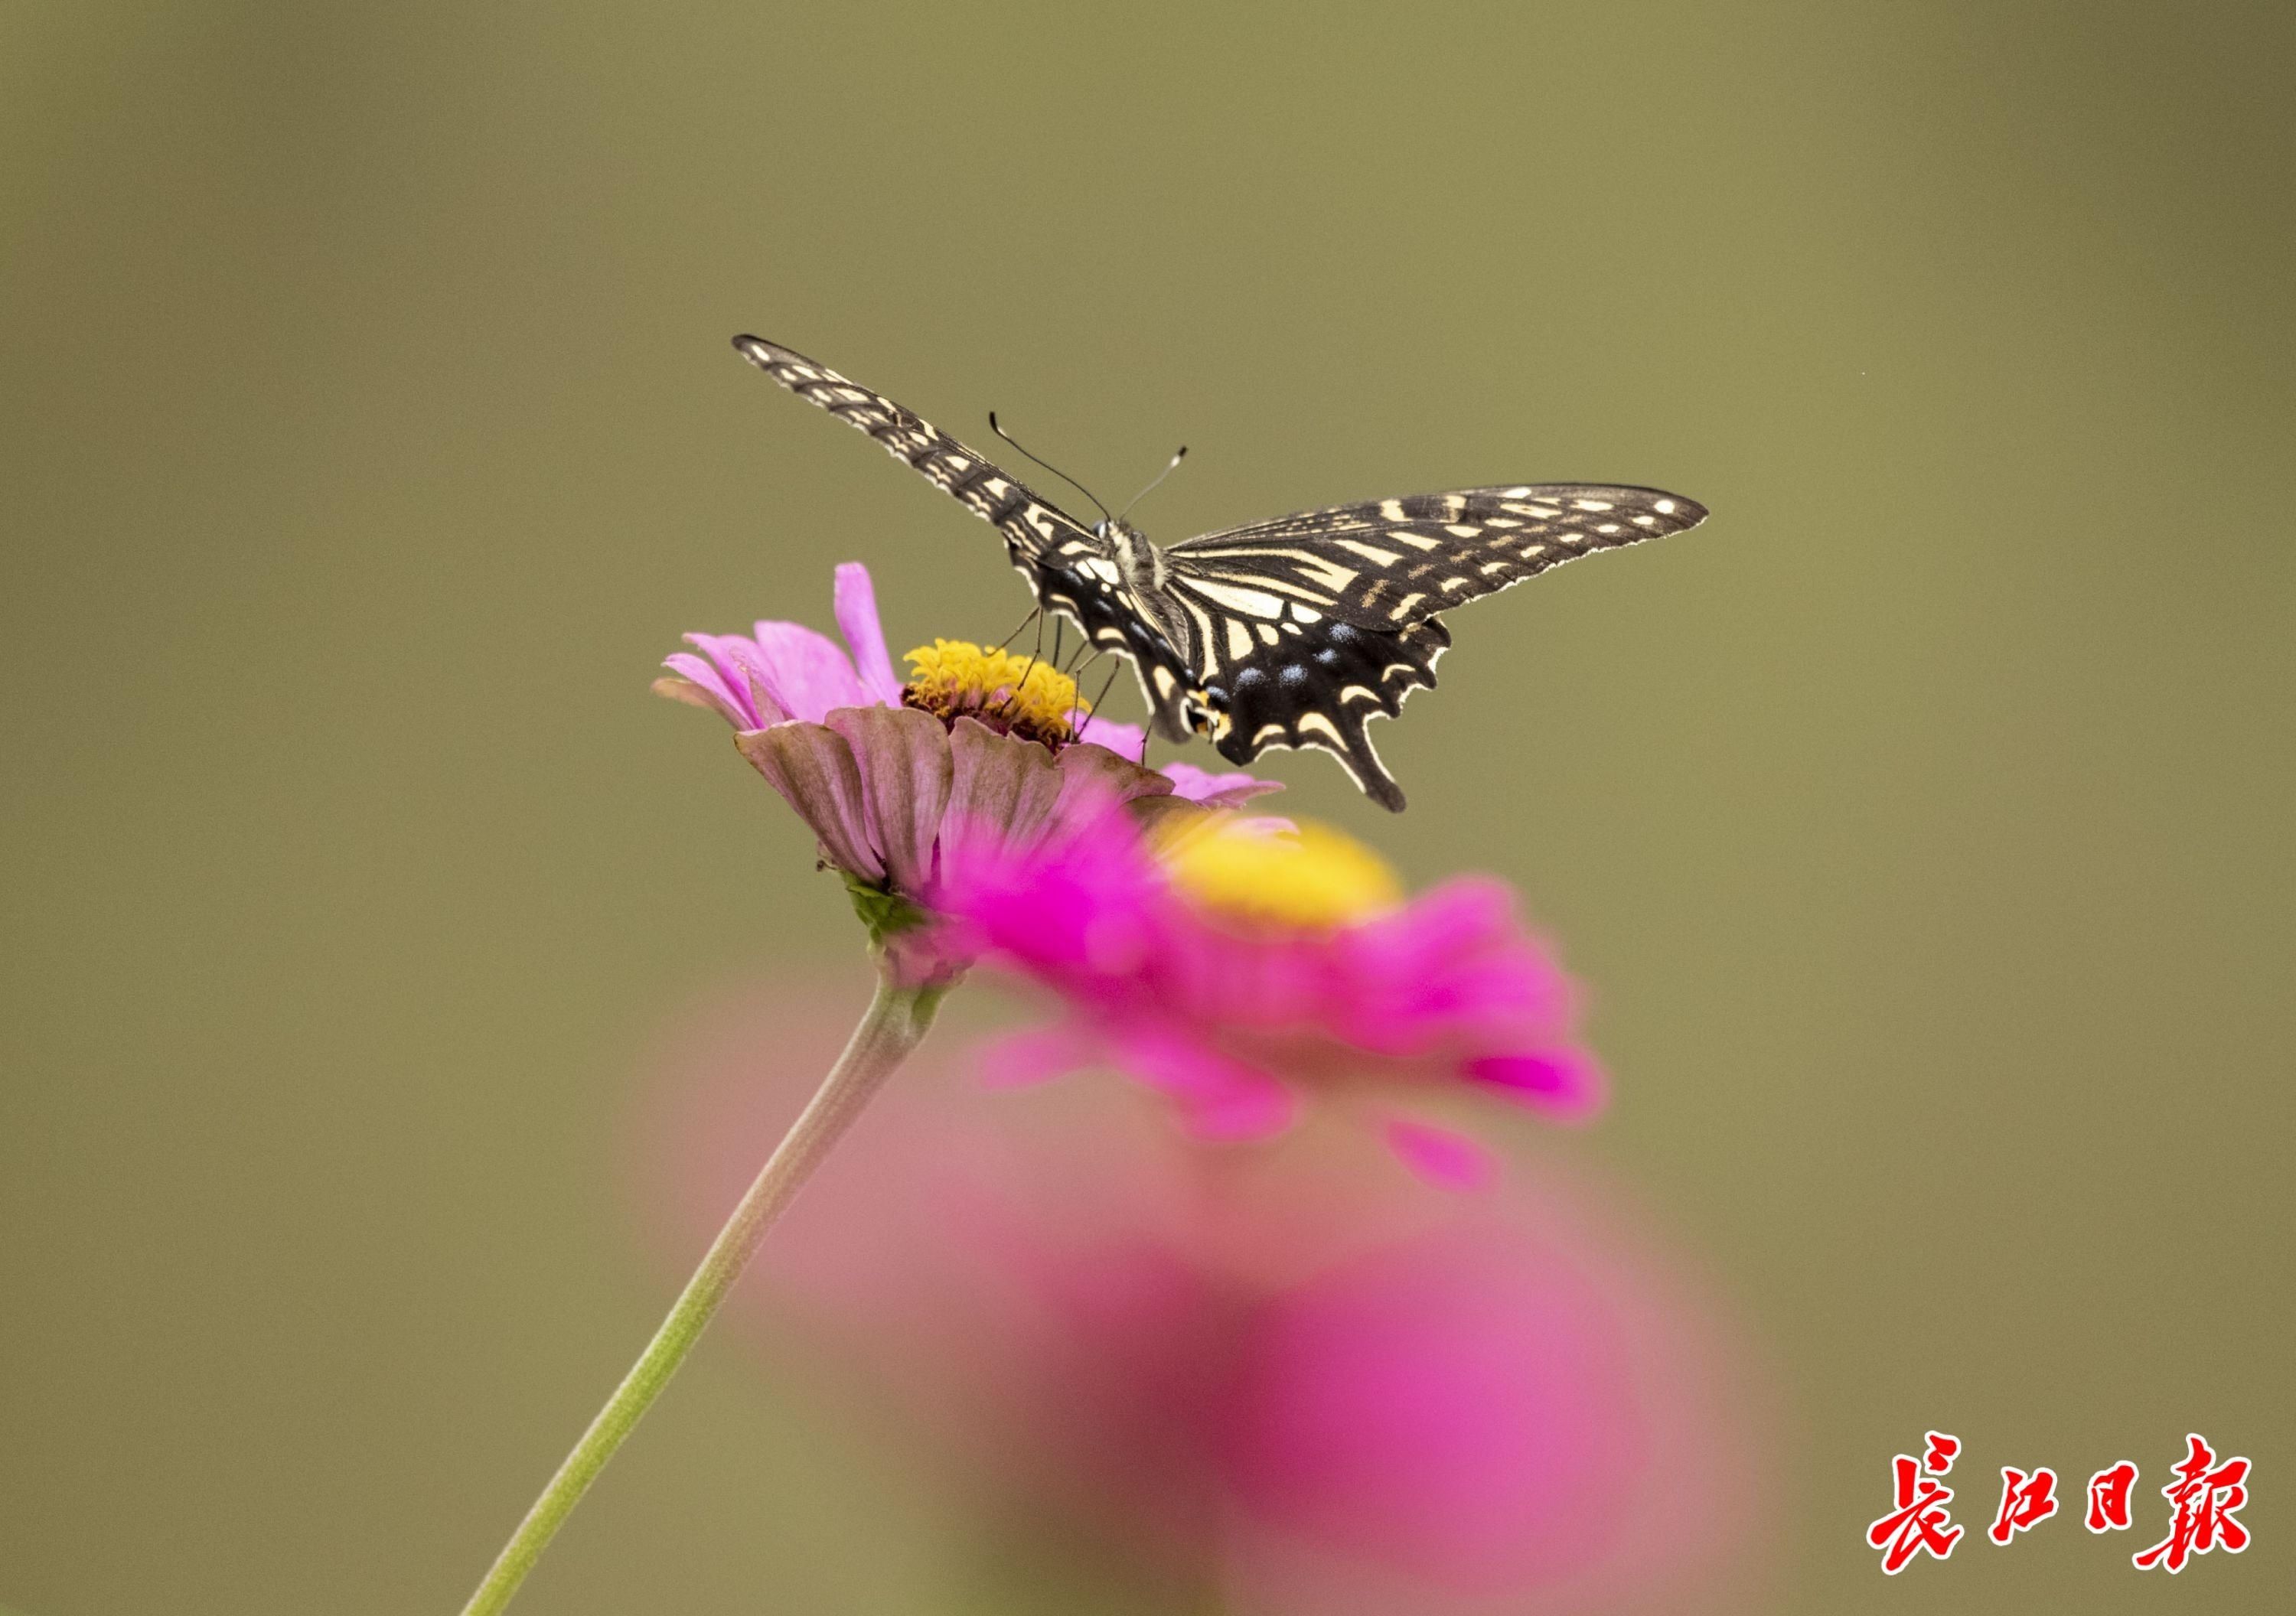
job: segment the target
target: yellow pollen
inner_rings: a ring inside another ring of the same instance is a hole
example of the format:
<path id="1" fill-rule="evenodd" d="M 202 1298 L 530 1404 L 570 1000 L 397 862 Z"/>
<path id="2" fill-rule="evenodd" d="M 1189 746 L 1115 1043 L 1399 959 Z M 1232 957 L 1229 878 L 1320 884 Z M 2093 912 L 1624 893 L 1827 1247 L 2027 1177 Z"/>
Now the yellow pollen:
<path id="1" fill-rule="evenodd" d="M 949 720 L 960 715 L 998 717 L 1000 727 L 1054 744 L 1072 739 L 1075 723 L 1089 712 L 1090 704 L 1079 697 L 1075 681 L 1043 659 L 997 649 L 985 650 L 974 643 L 938 639 L 930 646 L 917 648 L 906 654 L 913 673 L 904 694 L 907 703 Z"/>
<path id="2" fill-rule="evenodd" d="M 1263 926 L 1315 929 L 1332 928 L 1397 907 L 1404 896 L 1399 877 L 1374 852 L 1337 829 L 1308 820 L 1291 830 L 1258 821 L 1218 815 L 1177 822 L 1160 843 L 1160 850 L 1177 886 L 1202 907 L 1229 918 Z"/>

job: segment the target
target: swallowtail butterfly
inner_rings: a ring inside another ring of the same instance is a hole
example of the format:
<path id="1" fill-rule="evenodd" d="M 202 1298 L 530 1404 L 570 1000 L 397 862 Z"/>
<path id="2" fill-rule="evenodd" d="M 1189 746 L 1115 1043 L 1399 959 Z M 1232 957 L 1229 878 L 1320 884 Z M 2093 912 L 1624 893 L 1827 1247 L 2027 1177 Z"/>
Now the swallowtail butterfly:
<path id="1" fill-rule="evenodd" d="M 1709 513 L 1697 502 L 1652 488 L 1601 484 L 1519 484 L 1414 495 L 1323 508 L 1159 547 L 1119 517 L 1087 526 L 911 411 L 787 348 L 750 335 L 734 339 L 742 356 L 787 388 L 846 420 L 998 529 L 1042 608 L 1066 615 L 1095 646 L 1131 660 L 1159 734 L 1174 741 L 1201 733 L 1233 763 L 1245 764 L 1270 747 L 1321 748 L 1334 754 L 1366 796 L 1393 812 L 1406 802 L 1365 733 L 1370 717 L 1395 717 L 1413 688 L 1435 684 L 1435 662 L 1451 641 L 1439 612 L 1510 586 L 1578 556 L 1693 527 Z"/>

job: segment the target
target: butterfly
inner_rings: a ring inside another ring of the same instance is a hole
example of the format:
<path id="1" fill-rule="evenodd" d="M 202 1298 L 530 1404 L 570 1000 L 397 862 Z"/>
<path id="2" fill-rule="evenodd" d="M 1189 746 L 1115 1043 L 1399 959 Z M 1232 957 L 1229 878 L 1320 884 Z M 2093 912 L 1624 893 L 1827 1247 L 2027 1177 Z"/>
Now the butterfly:
<path id="1" fill-rule="evenodd" d="M 1709 512 L 1696 502 L 1656 488 L 1603 484 L 1523 484 L 1480 487 L 1331 506 L 1159 546 L 1118 516 L 1088 526 L 905 407 L 782 346 L 747 334 L 734 339 L 742 357 L 792 392 L 848 421 L 997 529 L 1042 609 L 1067 616 L 1095 647 L 1131 661 L 1159 735 L 1176 741 L 1203 734 L 1231 763 L 1246 764 L 1269 747 L 1316 747 L 1332 753 L 1371 800 L 1398 812 L 1406 799 L 1365 734 L 1371 717 L 1396 717 L 1411 690 L 1435 684 L 1435 664 L 1451 639 L 1439 614 L 1582 555 L 1694 527 Z"/>

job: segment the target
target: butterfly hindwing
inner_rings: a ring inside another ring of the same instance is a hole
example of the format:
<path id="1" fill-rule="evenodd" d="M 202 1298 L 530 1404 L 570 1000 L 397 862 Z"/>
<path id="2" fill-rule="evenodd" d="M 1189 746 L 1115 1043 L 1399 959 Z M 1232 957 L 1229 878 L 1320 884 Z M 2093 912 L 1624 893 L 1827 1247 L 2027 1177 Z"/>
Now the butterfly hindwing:
<path id="1" fill-rule="evenodd" d="M 1359 628 L 1334 618 L 1276 634 L 1271 643 L 1256 633 L 1245 654 L 1235 657 L 1224 642 L 1214 655 L 1214 671 L 1206 681 L 1210 734 L 1222 755 L 1240 765 L 1272 747 L 1316 747 L 1336 756 L 1365 795 L 1390 811 L 1401 812 L 1405 796 L 1380 761 L 1365 730 L 1371 717 L 1396 717 L 1411 690 L 1436 684 L 1435 663 L 1451 641 L 1445 624 L 1431 616 L 1400 630 Z"/>
<path id="2" fill-rule="evenodd" d="M 1410 690 L 1434 683 L 1434 661 L 1450 641 L 1438 611 L 1505 588 L 1576 556 L 1688 528 L 1705 518 L 1703 506 L 1663 491 L 1623 485 L 1516 485 L 1408 496 L 1326 508 L 1183 542 L 1166 550 L 1163 595 L 1174 607 L 1175 638 L 1204 692 L 1215 743 L 1230 761 L 1245 763 L 1267 747 L 1315 747 L 1333 753 L 1373 800 L 1398 812 L 1405 799 L 1367 739 L 1368 719 L 1396 716 Z"/>
<path id="3" fill-rule="evenodd" d="M 1174 584 L 1197 591 L 1270 596 L 1364 627 L 1400 627 L 1513 584 L 1578 556 L 1687 529 L 1705 518 L 1704 506 L 1661 490 L 1620 485 L 1559 484 L 1492 486 L 1328 507 L 1185 541 L 1166 551 Z"/>

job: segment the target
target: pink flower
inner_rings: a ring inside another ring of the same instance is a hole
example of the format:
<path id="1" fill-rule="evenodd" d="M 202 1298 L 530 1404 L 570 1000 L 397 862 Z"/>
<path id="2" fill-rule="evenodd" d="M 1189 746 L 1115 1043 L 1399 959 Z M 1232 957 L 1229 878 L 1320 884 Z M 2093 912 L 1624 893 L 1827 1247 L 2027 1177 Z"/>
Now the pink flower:
<path id="1" fill-rule="evenodd" d="M 759 621 L 752 636 L 692 634 L 685 638 L 704 654 L 674 653 L 665 664 L 685 678 L 699 698 L 676 687 L 663 693 L 717 708 L 740 731 L 754 731 L 791 721 L 821 723 L 836 708 L 900 706 L 902 685 L 893 671 L 866 567 L 851 562 L 836 568 L 832 609 L 852 654 L 815 630 L 795 623 Z"/>
<path id="2" fill-rule="evenodd" d="M 1456 1184 L 1479 1176 L 1485 1157 L 1469 1139 L 1390 1105 L 1464 1092 L 1499 1098 L 1562 1119 L 1586 1116 L 1601 1102 L 1600 1068 L 1575 1041 L 1573 986 L 1517 919 L 1511 891 L 1495 879 L 1459 878 L 1406 902 L 1391 873 L 1365 849 L 1329 829 L 1233 819 L 1144 834 L 1116 821 L 1040 844 L 1023 857 L 976 861 L 942 901 L 970 929 L 971 944 L 1008 970 L 1053 991 L 1065 1008 L 1060 1022 L 1001 1041 L 988 1057 L 991 1074 L 1008 1082 L 1035 1081 L 1105 1062 L 1170 1096 L 1193 1131 L 1212 1138 L 1260 1138 L 1287 1125 L 1305 1089 L 1351 1098 L 1373 1092 L 1388 1143 L 1425 1178 Z"/>
<path id="3" fill-rule="evenodd" d="M 942 1458 L 954 1505 L 1036 1522 L 1035 1550 L 1059 1563 L 1062 1530 L 1086 1534 L 1108 1575 L 1202 1589 L 1239 1616 L 1498 1616 L 1737 1609 L 1764 1542 L 1768 1459 L 1757 1419 L 1766 1400 L 1712 1305 L 1598 1193 L 1551 1170 L 1518 1172 L 1490 1196 L 1435 1195 L 1381 1162 L 1358 1130 L 1311 1126 L 1283 1152 L 1242 1157 L 1177 1144 L 1103 1089 L 981 1110 L 955 1081 L 956 1062 L 930 1057 L 866 1118 L 791 1213 L 762 1260 L 771 1285 L 737 1301 L 752 1326 L 796 1316 L 813 1326 L 848 1390 Z M 790 985 L 726 1006 L 668 1059 L 649 1183 L 678 1211 L 663 1248 L 681 1254 L 750 1168 L 742 1147 L 794 1105 L 804 1071 L 835 1048 L 836 1017 L 808 1013 L 821 993 Z M 1137 1593 L 1082 1587 L 1077 1608 L 1134 1608 Z M 758 1055 L 768 1048 L 791 1066 L 785 1083 L 758 1083 Z"/>
<path id="4" fill-rule="evenodd" d="M 906 686 L 895 675 L 865 567 L 851 562 L 837 567 L 833 607 L 849 649 L 798 623 L 758 622 L 751 635 L 687 635 L 697 650 L 665 659 L 676 676 L 656 681 L 659 693 L 718 712 L 734 727 L 738 749 L 816 834 L 824 862 L 844 873 L 880 942 L 899 937 L 915 979 L 953 979 L 964 961 L 943 929 L 924 925 L 956 845 L 943 825 L 963 826 L 966 845 L 1016 855 L 1071 820 L 1122 806 L 1150 818 L 1185 803 L 1224 808 L 1278 787 L 1242 774 L 1214 776 L 1180 765 L 1163 772 L 1141 767 L 1142 731 L 1082 713 L 1072 682 L 1048 665 L 946 641 L 910 655 L 920 677 Z"/>

